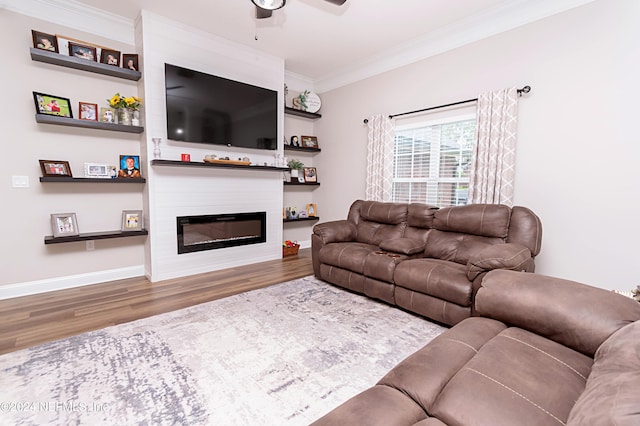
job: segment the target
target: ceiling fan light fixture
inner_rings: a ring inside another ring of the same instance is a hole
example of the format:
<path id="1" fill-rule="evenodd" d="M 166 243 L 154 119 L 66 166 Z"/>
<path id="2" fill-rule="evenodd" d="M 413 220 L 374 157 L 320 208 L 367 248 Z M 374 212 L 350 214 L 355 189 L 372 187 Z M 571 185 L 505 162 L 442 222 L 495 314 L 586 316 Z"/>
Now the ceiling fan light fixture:
<path id="1" fill-rule="evenodd" d="M 279 9 L 285 6 L 286 2 L 286 0 L 252 0 L 253 3 L 258 7 L 262 9 L 269 10 L 274 10 Z"/>

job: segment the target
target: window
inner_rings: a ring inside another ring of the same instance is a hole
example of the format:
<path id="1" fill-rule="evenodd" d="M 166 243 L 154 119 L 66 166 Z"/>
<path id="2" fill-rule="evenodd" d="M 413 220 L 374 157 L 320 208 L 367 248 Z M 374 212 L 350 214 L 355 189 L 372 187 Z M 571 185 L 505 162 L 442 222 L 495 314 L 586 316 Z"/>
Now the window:
<path id="1" fill-rule="evenodd" d="M 395 129 L 393 196 L 393 202 L 419 202 L 441 207 L 467 204 L 469 181 L 469 175 L 476 124 L 475 115 L 466 115 L 435 121 L 427 121 L 409 126 L 400 126 Z"/>

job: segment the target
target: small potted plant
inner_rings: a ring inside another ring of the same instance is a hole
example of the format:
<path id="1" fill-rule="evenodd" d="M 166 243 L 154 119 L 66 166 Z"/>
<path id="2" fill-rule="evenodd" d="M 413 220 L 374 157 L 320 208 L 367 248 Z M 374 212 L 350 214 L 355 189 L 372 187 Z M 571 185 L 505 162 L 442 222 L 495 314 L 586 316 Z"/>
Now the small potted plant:
<path id="1" fill-rule="evenodd" d="M 291 172 L 291 176 L 292 180 L 293 178 L 297 179 L 299 175 L 299 171 L 303 169 L 304 168 L 304 164 L 300 161 L 296 159 L 290 159 L 287 163 L 287 168 L 288 166 Z"/>

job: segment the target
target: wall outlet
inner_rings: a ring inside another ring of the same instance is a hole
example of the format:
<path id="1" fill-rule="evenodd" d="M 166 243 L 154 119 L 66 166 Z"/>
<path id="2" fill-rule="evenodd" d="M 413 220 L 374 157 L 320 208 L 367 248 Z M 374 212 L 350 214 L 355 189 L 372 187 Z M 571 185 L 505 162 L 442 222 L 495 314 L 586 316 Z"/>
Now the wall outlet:
<path id="1" fill-rule="evenodd" d="M 95 241 L 91 240 L 87 240 L 86 243 L 86 251 L 91 251 L 95 250 Z"/>

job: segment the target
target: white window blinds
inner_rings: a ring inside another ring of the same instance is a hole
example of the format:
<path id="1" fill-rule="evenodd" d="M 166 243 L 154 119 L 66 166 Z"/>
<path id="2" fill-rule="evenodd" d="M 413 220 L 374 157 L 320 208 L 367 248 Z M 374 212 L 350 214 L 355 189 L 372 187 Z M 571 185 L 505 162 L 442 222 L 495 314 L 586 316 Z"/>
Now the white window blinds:
<path id="1" fill-rule="evenodd" d="M 476 125 L 475 117 L 466 115 L 445 120 L 426 122 L 404 127 L 397 127 L 395 133 L 393 191 L 393 202 L 419 202 L 442 207 L 467 204 L 470 162 Z"/>

